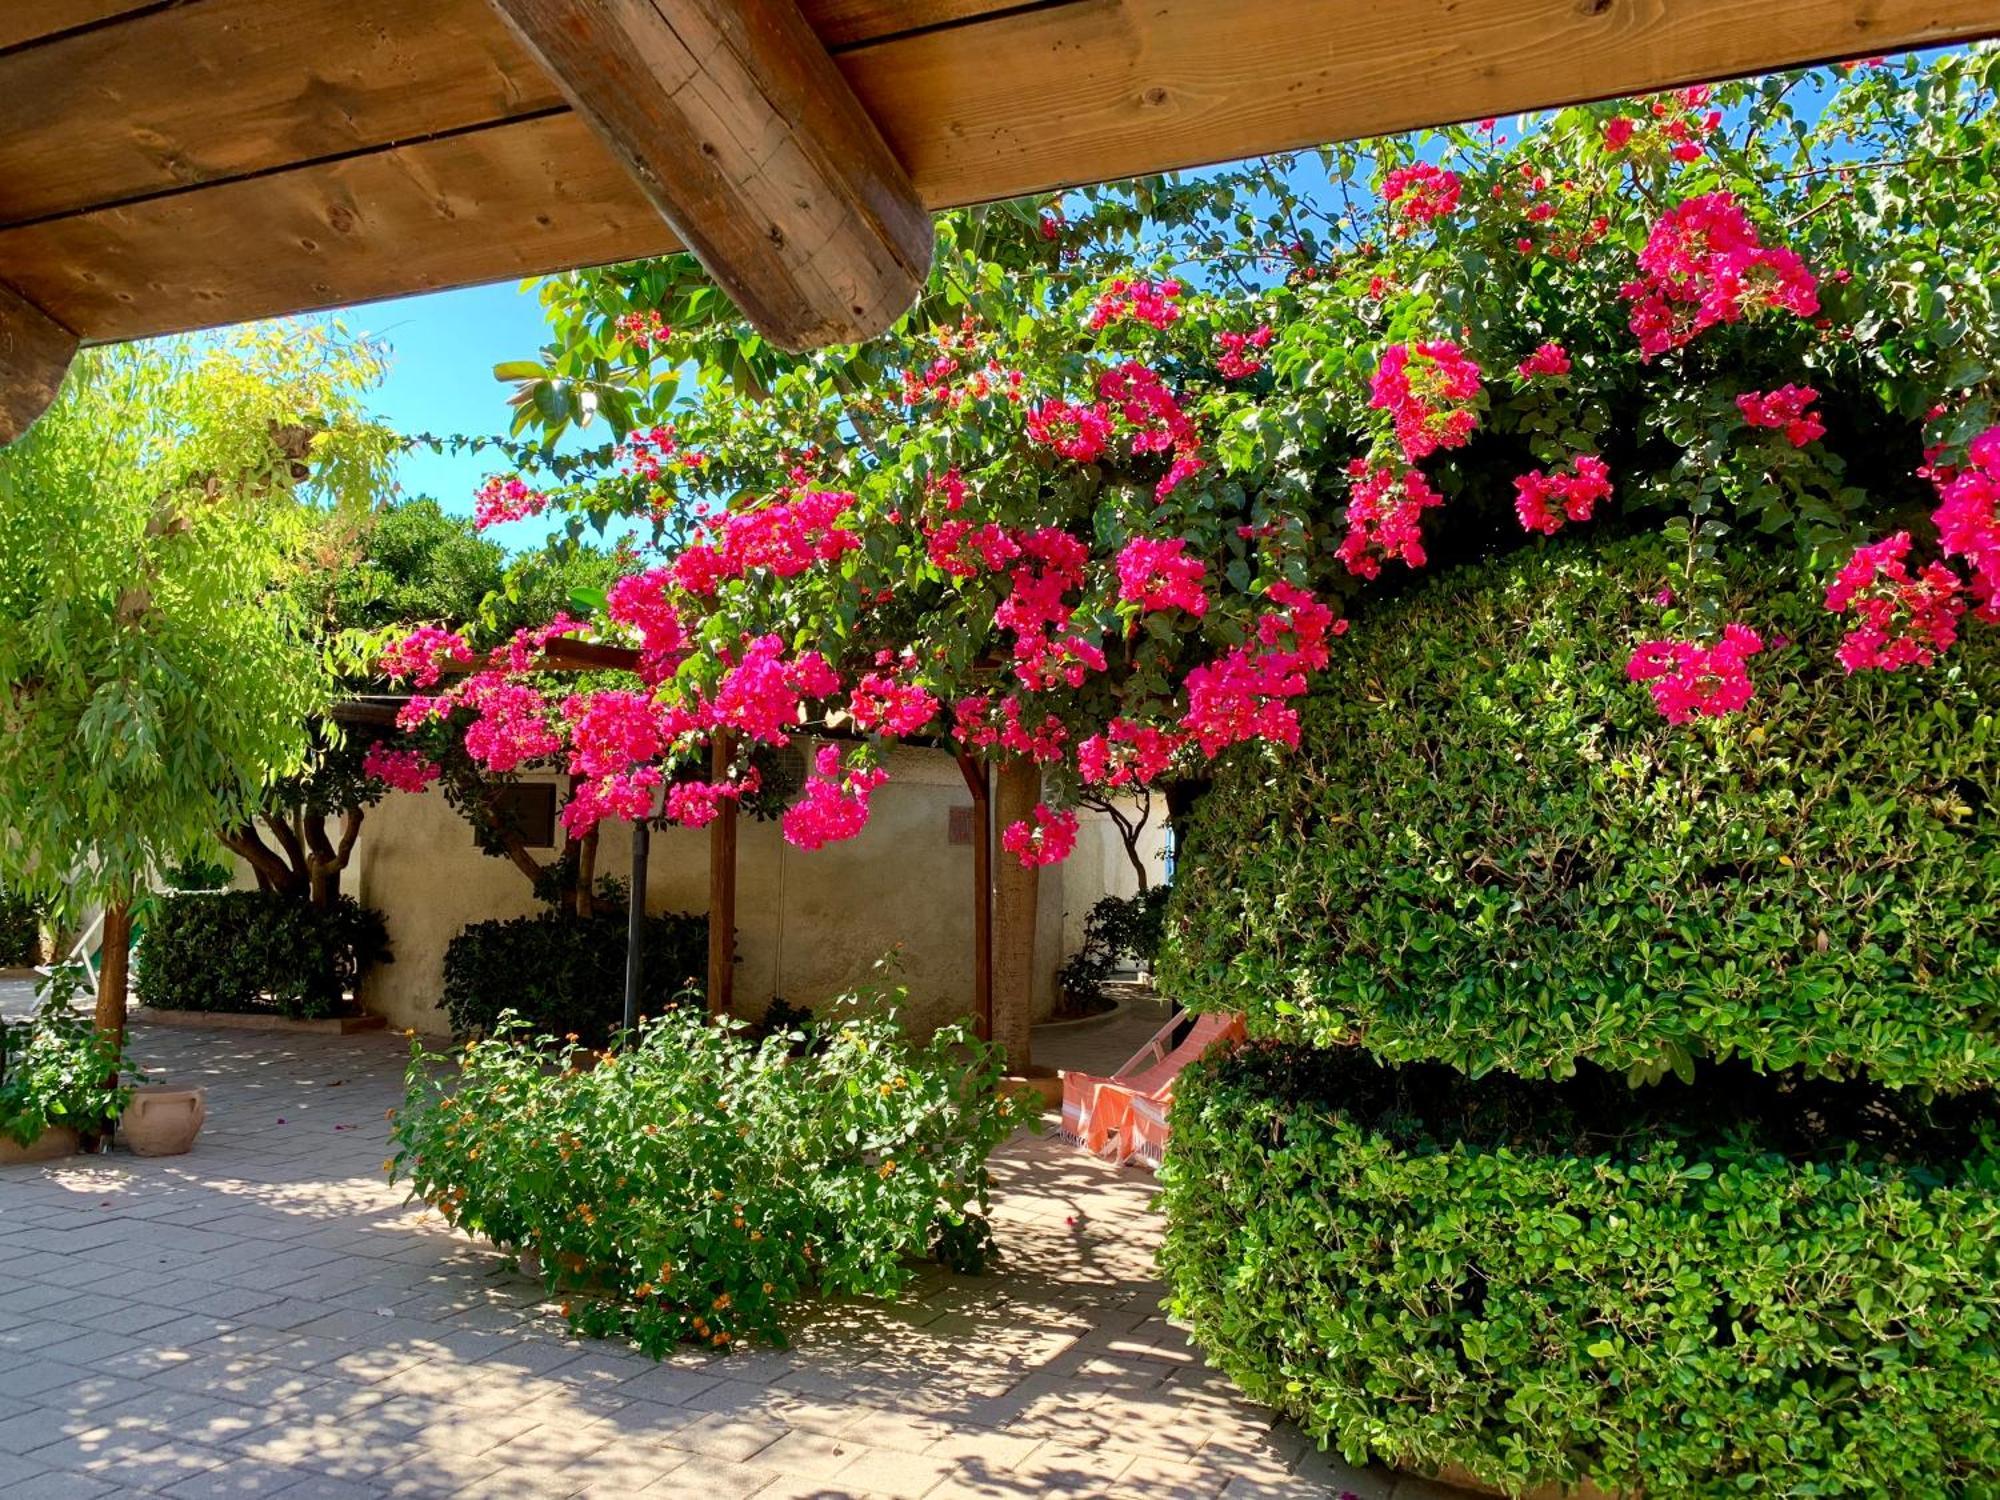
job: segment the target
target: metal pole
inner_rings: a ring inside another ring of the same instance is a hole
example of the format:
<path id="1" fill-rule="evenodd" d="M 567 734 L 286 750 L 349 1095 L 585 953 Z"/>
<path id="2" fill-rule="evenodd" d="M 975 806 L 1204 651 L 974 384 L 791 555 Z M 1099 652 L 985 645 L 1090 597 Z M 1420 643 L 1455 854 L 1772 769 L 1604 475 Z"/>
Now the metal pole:
<path id="1" fill-rule="evenodd" d="M 651 821 L 643 818 L 632 823 L 632 857 L 624 1001 L 624 1028 L 629 1033 L 637 1030 L 643 969 L 646 896 Z"/>

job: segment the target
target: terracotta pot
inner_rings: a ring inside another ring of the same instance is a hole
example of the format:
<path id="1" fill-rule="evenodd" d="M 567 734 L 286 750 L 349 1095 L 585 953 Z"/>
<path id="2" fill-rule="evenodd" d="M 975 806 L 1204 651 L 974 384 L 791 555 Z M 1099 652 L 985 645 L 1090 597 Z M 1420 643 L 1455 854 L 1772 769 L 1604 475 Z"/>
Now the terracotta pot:
<path id="1" fill-rule="evenodd" d="M 143 1087 L 134 1090 L 133 1097 L 119 1121 L 118 1130 L 126 1146 L 137 1155 L 150 1157 L 183 1154 L 189 1151 L 206 1117 L 205 1090 L 161 1087 Z"/>
<path id="2" fill-rule="evenodd" d="M 76 1130 L 63 1126 L 50 1126 L 30 1145 L 22 1146 L 9 1137 L 0 1137 L 0 1166 L 44 1162 L 76 1154 L 80 1148 L 80 1139 Z"/>

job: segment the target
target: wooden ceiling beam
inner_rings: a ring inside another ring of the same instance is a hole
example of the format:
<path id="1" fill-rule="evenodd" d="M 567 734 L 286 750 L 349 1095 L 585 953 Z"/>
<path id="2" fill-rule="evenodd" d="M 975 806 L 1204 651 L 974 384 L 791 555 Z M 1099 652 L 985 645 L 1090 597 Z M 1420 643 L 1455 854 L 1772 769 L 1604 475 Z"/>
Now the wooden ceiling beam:
<path id="1" fill-rule="evenodd" d="M 80 343 L 75 334 L 19 294 L 0 283 L 0 447 L 19 439 L 53 402 Z"/>
<path id="2" fill-rule="evenodd" d="M 752 324 L 778 347 L 794 351 L 867 339 L 885 330 L 913 303 L 930 271 L 934 226 L 910 179 L 793 0 L 492 0 L 673 229 Z"/>

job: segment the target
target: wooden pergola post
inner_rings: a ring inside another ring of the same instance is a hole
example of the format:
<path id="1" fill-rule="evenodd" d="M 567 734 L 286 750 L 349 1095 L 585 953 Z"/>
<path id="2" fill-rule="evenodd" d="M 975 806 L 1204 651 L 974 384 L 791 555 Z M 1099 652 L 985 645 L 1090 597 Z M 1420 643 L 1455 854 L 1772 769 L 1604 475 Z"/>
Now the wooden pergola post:
<path id="1" fill-rule="evenodd" d="M 716 818 L 710 824 L 709 952 L 707 993 L 709 1014 L 717 1018 L 733 1014 L 737 853 L 737 805 L 733 798 L 722 798 Z M 732 738 L 726 731 L 716 730 L 711 743 L 711 779 L 719 785 L 728 775 L 733 754 Z"/>
<path id="2" fill-rule="evenodd" d="M 974 903 L 975 1026 L 977 1036 L 983 1041 L 993 1040 L 992 825 L 989 770 L 983 762 L 961 747 L 955 756 L 972 798 L 973 873 Z"/>
<path id="3" fill-rule="evenodd" d="M 1025 1075 L 1032 1069 L 1031 1045 L 1039 904 L 1039 868 L 1013 859 L 1000 860 L 994 879 L 994 919 L 993 952 L 994 978 L 992 1039 L 1004 1049 L 1010 1074 Z M 1032 823 L 1034 808 L 1042 796 L 1042 768 L 1029 758 L 1015 757 L 1001 763 L 994 800 L 994 820 L 1003 827 L 1018 821 Z"/>

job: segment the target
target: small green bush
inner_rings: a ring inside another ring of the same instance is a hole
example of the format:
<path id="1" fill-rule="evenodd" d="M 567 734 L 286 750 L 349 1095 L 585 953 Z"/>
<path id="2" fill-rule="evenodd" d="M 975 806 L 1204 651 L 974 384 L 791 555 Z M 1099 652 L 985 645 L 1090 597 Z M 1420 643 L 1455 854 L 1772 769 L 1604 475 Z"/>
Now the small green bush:
<path id="1" fill-rule="evenodd" d="M 1157 886 L 1128 898 L 1106 894 L 1091 907 L 1083 924 L 1083 944 L 1059 967 L 1057 979 L 1064 996 L 1073 1005 L 1111 1005 L 1102 988 L 1122 959 L 1135 959 L 1150 963 L 1156 959 L 1162 938 L 1169 894 L 1168 887 Z"/>
<path id="2" fill-rule="evenodd" d="M 623 1333 L 655 1357 L 686 1339 L 721 1347 L 748 1336 L 782 1339 L 782 1309 L 808 1293 L 891 1296 L 911 1280 L 908 1257 L 932 1253 L 958 1265 L 976 1265 L 986 1238 L 987 1156 L 1015 1125 L 1021 1107 L 996 1091 L 1003 1057 L 954 1026 L 918 1048 L 890 1015 L 818 1021 L 814 1048 L 783 1032 L 759 1040 L 682 1011 L 648 1022 L 635 1045 L 584 1069 L 572 1049 L 557 1061 L 513 1024 L 446 1059 L 413 1045 L 406 1104 L 395 1123 L 393 1171 L 456 1225 L 517 1252 L 536 1252 L 548 1290 L 564 1297 L 574 1327 L 597 1337 Z"/>
<path id="3" fill-rule="evenodd" d="M 591 1047 L 602 1047 L 622 1025 L 628 915 L 624 911 L 604 912 L 585 920 L 554 910 L 533 916 L 470 924 L 449 944 L 444 963 L 444 1003 L 454 1034 L 463 1037 L 490 1034 L 504 1013 L 515 1013 L 533 1032 L 554 1037 L 573 1036 Z M 646 918 L 641 1014 L 660 1015 L 702 990 L 707 963 L 707 919 L 702 916 L 667 914 Z"/>
<path id="4" fill-rule="evenodd" d="M 108 1133 L 130 1099 L 129 1070 L 116 1044 L 96 1030 L 88 1018 L 46 1006 L 28 1021 L 0 1022 L 0 1135 L 27 1147 L 52 1126 L 67 1126 L 87 1136 Z M 105 1087 L 114 1074 L 122 1078 L 118 1088 Z"/>
<path id="5" fill-rule="evenodd" d="M 1179 1316 L 1251 1398 L 1278 1407 L 1350 1458 L 1429 1469 L 1455 1463 L 1497 1487 L 1590 1480 L 1649 1496 L 1792 1495 L 1993 1496 L 2000 1486 L 2000 1142 L 1991 1123 L 1916 1119 L 1875 1090 L 1821 1119 L 1843 1086 L 1765 1086 L 1741 1068 L 1751 1099 L 1668 1084 L 1634 1094 L 1599 1072 L 1560 1086 L 1495 1077 L 1473 1082 L 1440 1066 L 1383 1067 L 1355 1048 L 1318 1052 L 1264 1044 L 1189 1070 L 1178 1089 L 1163 1183 L 1168 1229 L 1162 1259 Z M 1843 1147 L 1836 1137 L 1863 1119 L 1887 1120 L 1893 1143 Z"/>
<path id="6" fill-rule="evenodd" d="M 1388 1060 L 1440 1059 L 1466 1071 L 1558 1075 L 1585 1060 L 1651 1079 L 1710 1058 L 1952 1090 L 1992 1085 L 2000 1071 L 2000 631 L 1976 627 L 1933 669 L 1845 676 L 1834 661 L 1842 620 L 1823 609 L 1823 582 L 1746 553 L 1727 560 L 1728 616 L 1756 626 L 1771 646 L 1751 664 L 1757 697 L 1731 718 L 1670 726 L 1623 670 L 1634 641 L 1658 632 L 1665 554 L 1643 542 L 1535 549 L 1492 564 L 1453 570 L 1355 622 L 1305 711 L 1301 749 L 1277 762 L 1245 759 L 1224 770 L 1192 818 L 1161 968 L 1162 987 L 1205 1009 L 1247 1010 L 1254 1032 L 1331 1045 L 1354 1040 Z"/>
<path id="7" fill-rule="evenodd" d="M 389 945 L 382 915 L 342 894 L 324 909 L 275 892 L 229 891 L 171 894 L 158 901 L 138 951 L 134 991 L 143 1005 L 163 1009 L 226 1012 L 274 1011 L 292 1018 L 321 1018 L 340 1013 L 369 967 L 389 959 Z"/>
<path id="8" fill-rule="evenodd" d="M 28 967 L 41 962 L 41 908 L 27 898 L 9 891 L 0 891 L 0 967 Z"/>

